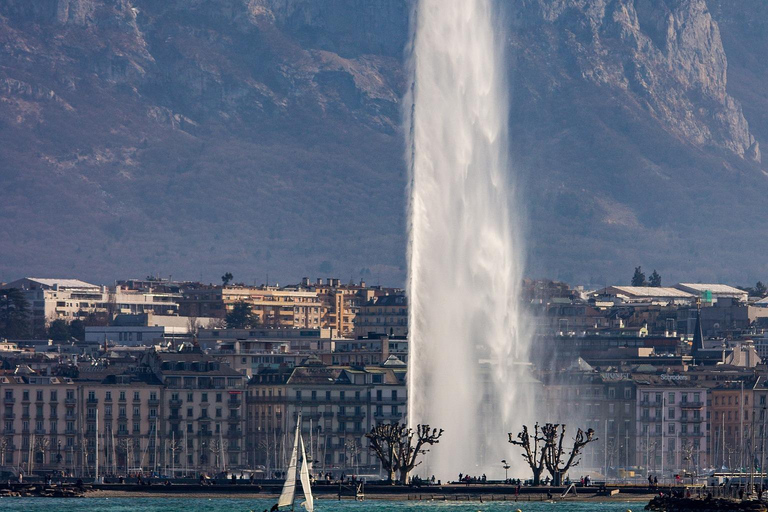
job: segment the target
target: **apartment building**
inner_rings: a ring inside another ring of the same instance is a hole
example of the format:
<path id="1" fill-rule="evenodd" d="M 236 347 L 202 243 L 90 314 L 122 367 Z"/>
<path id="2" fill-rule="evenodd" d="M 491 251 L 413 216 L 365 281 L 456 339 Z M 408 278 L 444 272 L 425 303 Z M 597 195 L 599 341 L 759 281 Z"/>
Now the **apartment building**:
<path id="1" fill-rule="evenodd" d="M 372 334 L 386 335 L 392 337 L 406 337 L 408 332 L 408 302 L 405 294 L 394 294 L 378 296 L 362 305 L 355 319 L 354 334 L 356 338 L 368 336 Z"/>
<path id="2" fill-rule="evenodd" d="M 0 392 L 3 402 L 2 424 L 3 428 L 0 440 L 0 469 L 29 472 L 35 469 L 42 470 L 75 468 L 80 463 L 82 450 L 82 427 L 81 418 L 78 414 L 78 390 L 76 384 L 69 378 L 42 376 L 18 371 L 16 375 L 0 375 Z"/>
<path id="3" fill-rule="evenodd" d="M 709 398 L 711 411 L 710 423 L 711 427 L 710 447 L 713 463 L 719 467 L 743 467 L 746 453 L 754 453 L 755 440 L 753 434 L 755 427 L 755 406 L 758 401 L 755 389 L 759 381 L 753 378 L 738 380 L 731 380 L 720 383 L 711 389 Z"/>
<path id="4" fill-rule="evenodd" d="M 686 374 L 660 374 L 637 378 L 637 404 L 636 449 L 640 463 L 661 477 L 668 478 L 670 472 L 695 472 L 700 468 L 708 467 L 710 463 L 707 441 L 707 396 L 708 391 L 706 387 L 698 385 Z"/>
<path id="5" fill-rule="evenodd" d="M 164 467 L 183 465 L 185 471 L 198 471 L 215 472 L 241 468 L 246 464 L 245 449 L 245 419 L 243 397 L 247 378 L 242 374 L 197 349 L 183 352 L 148 352 L 141 362 L 158 378 L 164 390 L 158 401 L 159 413 L 162 417 L 159 433 L 166 443 L 171 442 L 175 450 L 170 462 L 164 462 Z"/>
<path id="6" fill-rule="evenodd" d="M 187 290 L 180 300 L 180 312 L 182 316 L 219 318 L 224 319 L 237 303 L 244 302 L 250 305 L 252 313 L 260 326 L 276 328 L 318 328 L 323 326 L 324 308 L 316 292 L 294 289 L 282 289 L 266 286 L 256 287 L 234 286 L 210 286 Z"/>
<path id="7" fill-rule="evenodd" d="M 253 457 L 253 463 L 265 466 L 269 472 L 286 466 L 284 447 L 289 446 L 299 413 L 302 419 L 301 429 L 311 457 L 315 460 L 314 469 L 317 473 L 352 474 L 379 472 L 379 461 L 370 453 L 365 435 L 376 423 L 403 421 L 406 416 L 406 405 L 405 364 L 395 358 L 391 358 L 381 365 L 361 367 L 343 367 L 323 365 L 319 360 L 308 360 L 301 366 L 291 369 L 266 370 L 254 376 L 248 386 L 248 426 L 249 452 Z"/>

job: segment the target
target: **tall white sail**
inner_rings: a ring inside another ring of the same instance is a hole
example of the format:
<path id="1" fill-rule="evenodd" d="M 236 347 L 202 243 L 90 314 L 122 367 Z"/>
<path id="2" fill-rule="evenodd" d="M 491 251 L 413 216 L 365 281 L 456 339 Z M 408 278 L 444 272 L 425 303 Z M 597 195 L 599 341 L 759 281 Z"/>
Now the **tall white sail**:
<path id="1" fill-rule="evenodd" d="M 306 500 L 303 505 L 308 512 L 313 512 L 314 508 L 313 501 L 313 497 L 311 492 L 309 472 L 310 463 L 307 459 L 303 439 L 299 434 L 301 449 L 302 463 L 300 473 L 300 480 L 302 485 L 302 489 Z"/>
<path id="2" fill-rule="evenodd" d="M 286 478 L 278 503 L 278 507 L 291 506 L 293 505 L 296 485 L 296 471 L 298 454 L 299 428 L 301 420 L 299 416 L 297 424 L 292 453 L 289 465 L 286 474 Z"/>

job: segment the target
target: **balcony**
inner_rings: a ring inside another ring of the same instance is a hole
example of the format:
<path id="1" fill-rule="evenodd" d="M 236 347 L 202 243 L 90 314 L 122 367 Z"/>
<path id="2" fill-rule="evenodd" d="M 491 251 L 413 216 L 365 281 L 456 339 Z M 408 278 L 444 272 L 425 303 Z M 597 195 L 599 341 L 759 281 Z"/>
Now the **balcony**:
<path id="1" fill-rule="evenodd" d="M 148 401 L 148 406 L 159 406 L 160 402 L 159 399 L 155 398 L 154 399 L 150 398 Z"/>
<path id="2" fill-rule="evenodd" d="M 681 408 L 702 408 L 704 404 L 703 403 L 703 402 L 698 401 L 700 402 L 682 402 L 679 404 Z"/>
<path id="3" fill-rule="evenodd" d="M 68 397 L 67 399 L 66 397 L 64 402 L 66 407 L 74 407 L 76 404 L 76 399 L 74 398 L 70 398 Z"/>
<path id="4" fill-rule="evenodd" d="M 228 407 L 236 408 L 241 406 L 242 401 L 239 399 L 231 399 L 227 400 Z"/>
<path id="5" fill-rule="evenodd" d="M 15 398 L 6 396 L 4 399 L 4 403 L 8 405 L 13 405 L 15 402 Z"/>
<path id="6" fill-rule="evenodd" d="M 183 405 L 183 401 L 180 399 L 170 399 L 169 402 L 169 406 L 172 407 L 180 407 Z"/>

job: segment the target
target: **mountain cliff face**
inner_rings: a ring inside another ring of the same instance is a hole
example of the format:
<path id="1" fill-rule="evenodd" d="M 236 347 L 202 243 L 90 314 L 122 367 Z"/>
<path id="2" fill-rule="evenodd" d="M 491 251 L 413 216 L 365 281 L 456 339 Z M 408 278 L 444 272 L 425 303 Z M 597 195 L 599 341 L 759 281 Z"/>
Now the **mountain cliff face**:
<path id="1" fill-rule="evenodd" d="M 157 272 L 178 277 L 214 279 L 226 270 L 245 281 L 329 274 L 397 282 L 404 277 L 405 227 L 405 173 L 399 102 L 407 85 L 403 56 L 408 37 L 411 2 L 348 0 L 5 0 L 0 9 L 0 280 L 27 274 L 73 275 L 98 280 Z M 748 0 L 755 15 L 747 16 L 732 3 L 716 0 L 519 0 L 502 4 L 500 19 L 506 31 L 512 105 L 510 122 L 515 169 L 530 216 L 531 273 L 597 283 L 623 277 L 638 263 L 675 278 L 753 280 L 765 269 L 753 261 L 763 248 L 752 219 L 760 214 L 767 185 L 759 145 L 768 138 L 768 99 L 765 91 L 768 12 L 760 0 Z"/>

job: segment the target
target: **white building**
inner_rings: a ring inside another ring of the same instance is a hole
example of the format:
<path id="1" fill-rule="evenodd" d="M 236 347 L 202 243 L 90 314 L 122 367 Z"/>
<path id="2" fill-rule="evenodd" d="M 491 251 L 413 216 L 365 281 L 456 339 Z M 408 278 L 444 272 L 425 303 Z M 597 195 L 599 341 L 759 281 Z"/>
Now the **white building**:
<path id="1" fill-rule="evenodd" d="M 688 375 L 663 374 L 658 376 L 648 376 L 647 380 L 638 382 L 636 439 L 637 461 L 651 473 L 657 474 L 660 481 L 670 481 L 672 475 L 689 471 L 697 473 L 703 468 L 708 467 L 707 438 L 707 389 L 695 386 Z"/>
<path id="2" fill-rule="evenodd" d="M 683 283 L 682 283 L 678 283 L 675 288 L 703 298 L 711 298 L 711 302 L 716 302 L 721 298 L 727 298 L 734 299 L 740 302 L 746 302 L 748 298 L 748 292 L 728 285 L 720 284 Z"/>
<path id="3" fill-rule="evenodd" d="M 23 278 L 4 285 L 4 289 L 16 288 L 20 290 L 30 304 L 33 322 L 36 326 L 49 324 L 53 321 L 59 319 L 69 322 L 93 313 L 106 313 L 109 300 L 109 293 L 106 287 L 94 285 L 80 280 L 74 279 Z"/>

